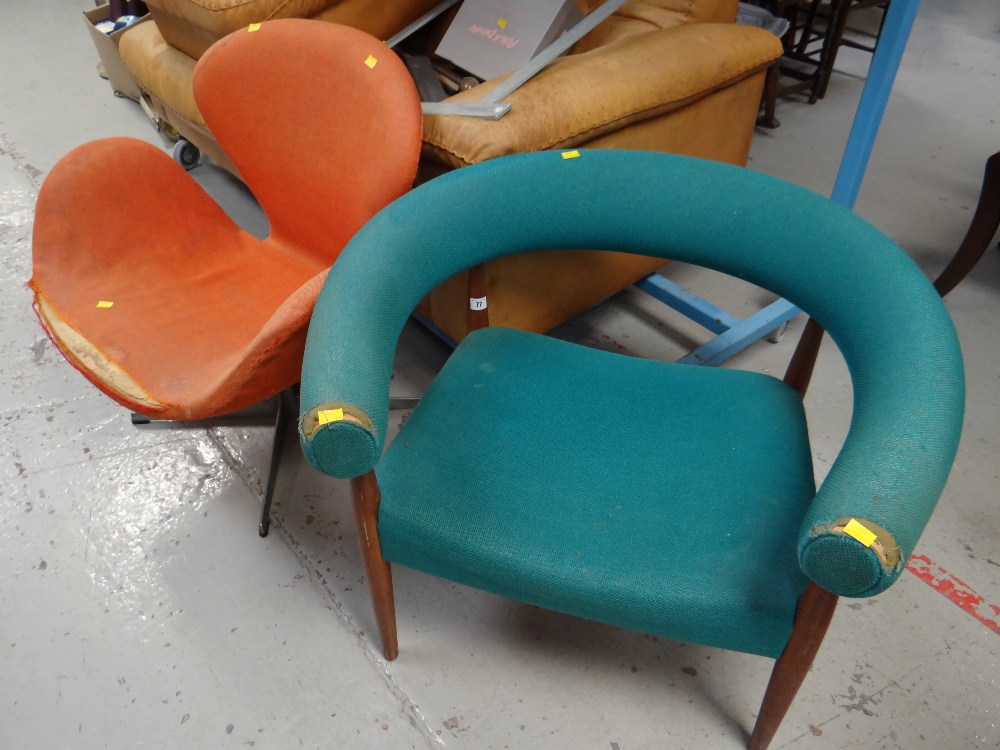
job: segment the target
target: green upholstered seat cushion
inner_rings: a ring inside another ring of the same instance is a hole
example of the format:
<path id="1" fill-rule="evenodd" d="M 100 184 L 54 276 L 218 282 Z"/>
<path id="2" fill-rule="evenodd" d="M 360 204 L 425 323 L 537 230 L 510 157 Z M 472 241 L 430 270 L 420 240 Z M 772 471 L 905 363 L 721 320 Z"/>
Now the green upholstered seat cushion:
<path id="1" fill-rule="evenodd" d="M 455 352 L 375 469 L 382 493 L 378 524 L 383 554 L 390 561 L 536 605 L 669 638 L 777 657 L 790 635 L 796 604 L 807 583 L 796 558 L 800 525 L 815 491 L 805 418 L 800 398 L 778 379 L 754 373 L 646 361 L 590 349 L 543 336 L 504 328 L 487 328 L 470 335 Z"/>

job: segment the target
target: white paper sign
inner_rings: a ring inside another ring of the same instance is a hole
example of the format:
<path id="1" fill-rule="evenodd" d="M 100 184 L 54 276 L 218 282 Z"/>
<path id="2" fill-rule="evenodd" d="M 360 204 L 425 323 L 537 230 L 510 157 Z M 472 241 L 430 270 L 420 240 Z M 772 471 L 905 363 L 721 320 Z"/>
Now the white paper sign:
<path id="1" fill-rule="evenodd" d="M 566 29 L 576 24 L 583 16 L 573 0 L 465 0 L 435 53 L 482 79 L 488 80 L 518 69 L 539 51 L 546 47 Z"/>

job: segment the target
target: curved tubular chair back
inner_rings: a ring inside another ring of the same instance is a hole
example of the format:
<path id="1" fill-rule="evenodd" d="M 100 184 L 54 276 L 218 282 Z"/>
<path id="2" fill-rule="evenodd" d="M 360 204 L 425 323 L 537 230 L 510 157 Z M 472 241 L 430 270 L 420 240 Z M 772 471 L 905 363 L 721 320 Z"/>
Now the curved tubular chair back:
<path id="1" fill-rule="evenodd" d="M 396 341 L 410 312 L 428 291 L 463 269 L 506 254 L 570 247 L 610 250 L 656 256 L 697 264 L 743 278 L 790 300 L 815 318 L 838 344 L 850 370 L 855 395 L 852 422 L 844 447 L 805 515 L 798 541 L 799 561 L 806 574 L 827 591 L 846 596 L 870 596 L 890 586 L 905 565 L 944 487 L 958 446 L 964 409 L 964 378 L 961 355 L 953 325 L 939 297 L 922 272 L 889 238 L 848 210 L 810 191 L 746 169 L 679 156 L 644 152 L 590 150 L 568 160 L 557 151 L 505 157 L 445 175 L 405 195 L 375 216 L 351 241 L 323 286 L 309 330 L 302 377 L 300 437 L 307 458 L 320 470 L 337 477 L 359 477 L 372 469 L 381 455 L 387 428 L 389 384 Z M 880 530 L 879 545 L 867 546 L 844 534 L 844 525 L 851 517 L 865 518 Z M 334 404 L 343 409 L 345 419 L 317 427 L 317 412 Z"/>
<path id="2" fill-rule="evenodd" d="M 374 48 L 370 34 L 339 25 L 334 39 L 328 24 L 302 19 L 284 19 L 262 23 L 255 31 L 240 30 L 215 43 L 196 65 L 193 80 L 195 99 L 213 133 L 259 201 L 271 224 L 270 241 L 327 265 L 370 216 L 411 187 L 417 165 L 423 118 L 410 116 L 414 103 L 419 107 L 419 98 L 402 61 L 388 48 Z"/>

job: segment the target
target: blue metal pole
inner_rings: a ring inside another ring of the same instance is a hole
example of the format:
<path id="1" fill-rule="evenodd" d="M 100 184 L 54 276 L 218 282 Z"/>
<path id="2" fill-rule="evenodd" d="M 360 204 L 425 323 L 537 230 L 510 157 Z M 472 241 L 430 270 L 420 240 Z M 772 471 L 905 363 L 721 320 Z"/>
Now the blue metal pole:
<path id="1" fill-rule="evenodd" d="M 841 163 L 832 196 L 833 200 L 853 210 L 919 5 L 920 0 L 891 0 L 880 37 L 873 56 L 866 81 Z M 765 335 L 800 312 L 785 300 L 779 300 L 761 312 L 736 325 L 678 361 L 687 364 L 716 365 Z"/>
<path id="2" fill-rule="evenodd" d="M 921 0 L 891 0 L 881 35 L 871 62 L 870 68 L 832 194 L 832 199 L 851 209 L 854 207 L 905 48 Z"/>

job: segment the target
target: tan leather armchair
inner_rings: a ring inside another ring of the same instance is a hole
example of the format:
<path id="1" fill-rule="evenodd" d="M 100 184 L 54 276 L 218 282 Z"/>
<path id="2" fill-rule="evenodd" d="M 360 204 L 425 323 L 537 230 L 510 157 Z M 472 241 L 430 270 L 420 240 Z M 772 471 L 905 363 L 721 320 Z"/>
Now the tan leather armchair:
<path id="1" fill-rule="evenodd" d="M 507 154 L 562 148 L 608 148 L 653 150 L 690 155 L 742 165 L 747 157 L 766 69 L 783 51 L 777 38 L 763 30 L 733 25 L 739 0 L 631 0 L 561 57 L 507 98 L 513 109 L 498 122 L 453 116 L 425 116 L 420 181 L 448 170 Z M 147 0 L 155 23 L 140 25 L 121 37 L 121 57 L 161 118 L 230 171 L 237 172 L 212 138 L 194 102 L 190 80 L 196 60 L 217 38 L 248 24 L 279 17 L 299 16 L 347 24 L 385 39 L 436 5 L 436 0 Z M 602 252 L 571 250 L 506 257 L 486 264 L 479 292 L 471 296 L 467 272 L 438 287 L 417 309 L 456 341 L 465 337 L 470 296 L 487 297 L 490 323 L 544 332 L 596 304 L 662 265 L 662 260 Z M 447 101 L 475 101 L 499 83 L 503 76 L 455 96 Z M 601 0 L 576 0 L 587 13 L 601 4 Z"/>

